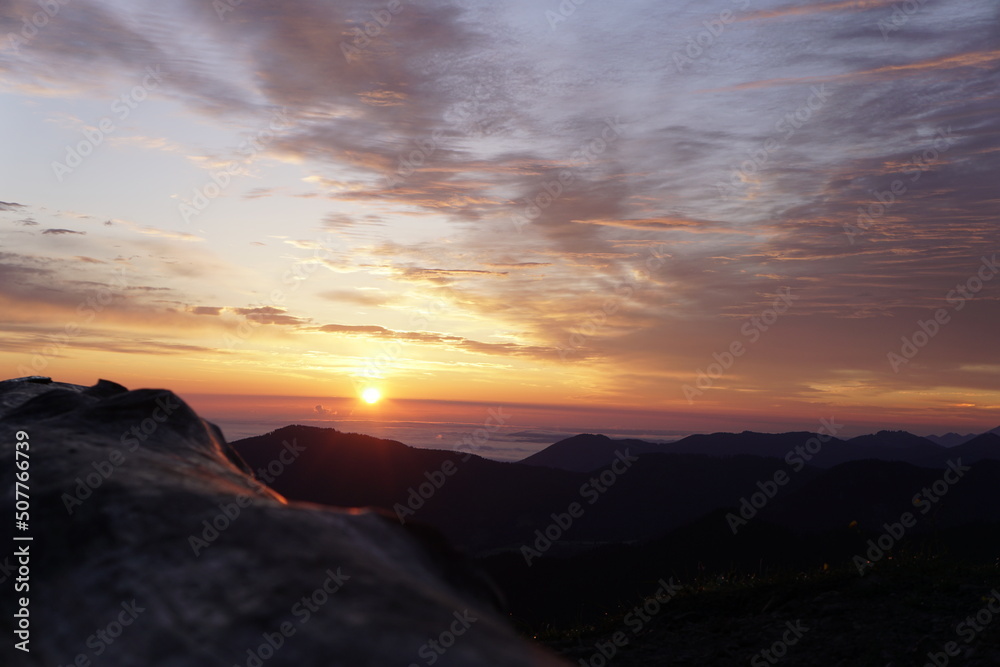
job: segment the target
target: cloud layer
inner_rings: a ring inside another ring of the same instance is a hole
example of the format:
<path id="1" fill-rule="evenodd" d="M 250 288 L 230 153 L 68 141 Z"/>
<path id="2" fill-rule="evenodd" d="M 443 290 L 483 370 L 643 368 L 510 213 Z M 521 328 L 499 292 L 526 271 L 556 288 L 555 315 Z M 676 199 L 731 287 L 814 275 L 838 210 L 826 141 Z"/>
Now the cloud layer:
<path id="1" fill-rule="evenodd" d="M 38 4 L 16 0 L 0 7 L 0 66 L 5 90 L 72 142 L 95 131 L 110 99 L 130 96 L 146 67 L 161 67 L 165 83 L 116 126 L 114 137 L 47 200 L 31 184 L 51 182 L 50 174 L 25 174 L 0 204 L 4 278 L 0 295 L 24 328 L 0 334 L 21 350 L 56 334 L 79 301 L 124 265 L 135 280 L 104 310 L 107 352 L 126 351 L 115 337 L 170 323 L 149 354 L 187 353 L 200 364 L 268 364 L 289 379 L 359 371 L 391 341 L 406 346 L 379 376 L 411 393 L 433 378 L 433 397 L 460 398 L 473 385 L 484 395 L 509 396 L 512 382 L 550 403 L 595 402 L 669 410 L 762 411 L 808 420 L 834 410 L 919 420 L 927 415 L 990 427 L 1000 420 L 1000 395 L 993 380 L 1000 353 L 992 343 L 1000 289 L 987 268 L 998 247 L 996 176 L 1000 168 L 1000 9 L 992 2 L 887 2 L 638 2 L 574 5 L 574 11 L 528 3 L 362 2 L 131 3 L 74 0 L 31 31 Z M 161 199 L 132 203 L 110 183 L 116 164 L 144 164 L 146 155 Z M 201 126 L 239 128 L 223 145 L 208 139 Z M 105 227 L 106 199 L 129 209 Z M 195 227 L 176 213 L 178 205 L 199 206 Z M 949 318 L 931 335 L 925 330 L 940 308 Z M 89 116 L 67 102 L 96 100 Z M 929 337 L 899 364 L 905 345 Z M 723 364 L 737 342 L 745 351 Z M 779 314 L 782 294 L 795 296 Z"/>

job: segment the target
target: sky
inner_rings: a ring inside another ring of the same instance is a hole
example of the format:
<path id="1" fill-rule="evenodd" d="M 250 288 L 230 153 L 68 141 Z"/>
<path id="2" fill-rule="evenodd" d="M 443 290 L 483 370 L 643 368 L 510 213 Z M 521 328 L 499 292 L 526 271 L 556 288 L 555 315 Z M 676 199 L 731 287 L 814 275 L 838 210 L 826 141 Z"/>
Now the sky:
<path id="1" fill-rule="evenodd" d="M 850 433 L 900 427 L 919 433 L 983 431 L 1000 424 L 998 213 L 1000 161 L 1000 6 L 991 0 L 776 2 L 763 0 L 578 2 L 300 1 L 3 0 L 0 13 L 0 368 L 7 378 L 35 373 L 85 385 L 106 377 L 129 387 L 170 387 L 212 418 L 252 404 L 278 422 L 343 418 L 421 423 L 421 409 L 462 424 L 480 424 L 497 405 L 520 412 L 509 428 L 629 429 L 653 435 L 700 431 L 817 429 L 821 418 L 836 417 Z M 357 398 L 373 385 L 385 396 L 376 409 Z"/>

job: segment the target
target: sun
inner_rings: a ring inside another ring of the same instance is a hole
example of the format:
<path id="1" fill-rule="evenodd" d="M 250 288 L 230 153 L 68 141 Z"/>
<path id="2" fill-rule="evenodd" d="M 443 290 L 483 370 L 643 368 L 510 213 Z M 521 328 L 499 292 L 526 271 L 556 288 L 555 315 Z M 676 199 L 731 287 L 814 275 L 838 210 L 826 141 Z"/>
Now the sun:
<path id="1" fill-rule="evenodd" d="M 366 403 L 373 404 L 379 401 L 381 397 L 381 393 L 376 387 L 370 387 L 363 390 L 361 397 Z"/>

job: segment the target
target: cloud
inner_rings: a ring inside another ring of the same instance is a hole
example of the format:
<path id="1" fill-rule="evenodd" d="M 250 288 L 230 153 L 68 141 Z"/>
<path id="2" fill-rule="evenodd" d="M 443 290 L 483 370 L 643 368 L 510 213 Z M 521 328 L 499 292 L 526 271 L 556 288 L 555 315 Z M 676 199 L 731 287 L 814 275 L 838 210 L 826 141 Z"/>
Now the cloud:
<path id="1" fill-rule="evenodd" d="M 619 220 L 605 219 L 583 219 L 573 220 L 574 223 L 615 227 L 638 230 L 675 230 L 694 231 L 705 230 L 719 224 L 706 221 L 699 221 L 679 219 L 659 218 L 648 218 L 646 219 L 623 219 Z"/>
<path id="2" fill-rule="evenodd" d="M 103 223 L 107 225 L 116 223 L 134 232 L 147 236 L 151 236 L 159 238 L 191 242 L 199 242 L 204 241 L 203 237 L 187 232 L 162 229 L 147 225 L 141 225 L 129 220 L 120 219 L 110 220 Z"/>
<path id="3" fill-rule="evenodd" d="M 308 318 L 301 318 L 285 314 L 286 310 L 269 306 L 264 307 L 244 308 L 232 308 L 231 310 L 236 313 L 244 316 L 248 319 L 259 324 L 271 324 L 287 326 L 298 326 L 307 324 L 312 321 Z"/>
<path id="4" fill-rule="evenodd" d="M 17 203 L 0 201 L 0 211 L 12 211 L 20 209 L 25 208 L 25 205 Z"/>
<path id="5" fill-rule="evenodd" d="M 859 83 L 866 79 L 893 81 L 902 76 L 925 76 L 929 74 L 944 74 L 956 69 L 973 68 L 994 69 L 1000 58 L 1000 50 L 988 50 L 958 53 L 912 62 L 885 64 L 865 70 L 826 75 L 799 77 L 786 77 L 753 81 L 726 88 L 708 89 L 701 92 L 714 92 L 744 90 L 756 88 L 803 84 L 834 83 L 846 80 L 855 83 Z"/>
<path id="6" fill-rule="evenodd" d="M 278 188 L 266 187 L 254 187 L 242 196 L 246 199 L 256 199 L 269 197 L 278 192 Z"/>
<path id="7" fill-rule="evenodd" d="M 398 331 L 372 325 L 349 325 L 329 324 L 315 328 L 318 332 L 347 335 L 355 335 L 408 342 L 443 346 L 471 353 L 493 355 L 528 357 L 539 359 L 554 360 L 559 358 L 559 350 L 554 347 L 527 345 L 512 343 L 491 343 L 467 339 L 461 336 L 423 331 Z"/>
<path id="8" fill-rule="evenodd" d="M 322 298 L 337 302 L 346 303 L 351 303 L 364 306 L 383 306 L 390 302 L 392 298 L 384 293 L 367 290 L 329 290 L 317 294 Z"/>
<path id="9" fill-rule="evenodd" d="M 198 306 L 190 309 L 190 313 L 191 312 L 196 315 L 200 315 L 219 316 L 223 310 L 223 307 L 218 307 Z"/>
<path id="10" fill-rule="evenodd" d="M 85 235 L 86 232 L 72 230 L 60 228 L 50 228 L 42 231 L 42 234 L 47 235 L 63 235 L 68 234 L 81 235 Z"/>
<path id="11" fill-rule="evenodd" d="M 114 146 L 134 147 L 149 150 L 171 153 L 182 153 L 184 149 L 177 143 L 164 137 L 152 137 L 136 135 L 126 136 L 111 137 L 109 141 Z"/>
<path id="12" fill-rule="evenodd" d="M 322 224 L 324 228 L 335 231 L 340 231 L 349 228 L 377 226 L 384 226 L 387 224 L 378 216 L 373 215 L 357 216 L 358 217 L 337 213 L 332 214 L 327 214 L 323 219 Z"/>
<path id="13" fill-rule="evenodd" d="M 226 350 L 184 343 L 172 343 L 147 339 L 135 339 L 137 340 L 121 341 L 106 340 L 98 341 L 80 341 L 74 340 L 72 344 L 74 348 L 90 349 L 116 353 L 142 355 L 146 354 L 161 355 L 177 355 L 208 354 L 215 355 L 232 353 Z"/>
<path id="14" fill-rule="evenodd" d="M 759 10 L 745 15 L 739 16 L 737 20 L 753 20 L 795 17 L 819 13 L 847 11 L 852 12 L 861 12 L 876 8 L 888 7 L 899 0 L 838 0 L 833 2 L 818 2 L 811 5 L 783 7 L 776 9 Z"/>
<path id="15" fill-rule="evenodd" d="M 349 263 L 343 259 L 332 259 L 323 257 L 317 261 L 331 271 L 337 273 L 354 273 L 360 270 L 363 266 L 354 265 Z"/>
<path id="16" fill-rule="evenodd" d="M 487 263 L 486 266 L 490 266 L 491 268 L 516 270 L 519 269 L 530 269 L 549 266 L 553 266 L 551 262 L 511 262 L 509 263 Z"/>
<path id="17" fill-rule="evenodd" d="M 5 349 L 10 352 L 20 352 L 25 354 L 42 355 L 47 358 L 65 359 L 74 357 L 81 350 L 139 355 L 173 356 L 210 355 L 229 354 L 229 351 L 182 341 L 163 340 L 164 336 L 150 337 L 133 330 L 126 335 L 111 328 L 99 328 L 94 326 L 80 327 L 78 320 L 61 322 L 55 326 L 9 322 L 0 323 L 0 333 L 4 334 Z M 71 328 L 69 324 L 77 324 L 77 328 Z"/>
<path id="18" fill-rule="evenodd" d="M 392 272 L 401 280 L 415 281 L 424 281 L 439 284 L 450 284 L 459 279 L 489 277 L 504 277 L 508 275 L 508 271 L 493 271 L 477 269 L 439 269 L 416 267 L 406 267 L 404 268 L 393 268 Z"/>

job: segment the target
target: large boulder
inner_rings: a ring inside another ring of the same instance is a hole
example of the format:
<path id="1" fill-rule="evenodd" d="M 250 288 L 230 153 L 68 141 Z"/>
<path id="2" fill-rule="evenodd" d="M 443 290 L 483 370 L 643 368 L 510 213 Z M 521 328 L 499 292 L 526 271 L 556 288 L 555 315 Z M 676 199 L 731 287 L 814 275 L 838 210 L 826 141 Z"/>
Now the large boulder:
<path id="1" fill-rule="evenodd" d="M 565 664 L 514 633 L 495 606 L 496 597 L 488 582 L 430 531 L 411 531 L 375 512 L 290 503 L 261 484 L 226 443 L 217 427 L 202 420 L 173 393 L 163 390 L 131 390 L 103 380 L 91 388 L 55 382 L 43 377 L 0 382 L 0 517 L 11 533 L 0 559 L 4 636 L 1 665 L 87 666 L 94 665 L 212 667 L 489 665 L 494 666 L 558 665 Z M 290 443 L 280 465 L 295 465 L 295 443 Z M 19 529 L 14 520 L 27 519 L 27 530 Z"/>

